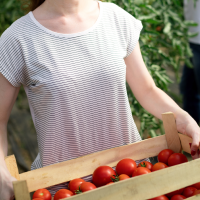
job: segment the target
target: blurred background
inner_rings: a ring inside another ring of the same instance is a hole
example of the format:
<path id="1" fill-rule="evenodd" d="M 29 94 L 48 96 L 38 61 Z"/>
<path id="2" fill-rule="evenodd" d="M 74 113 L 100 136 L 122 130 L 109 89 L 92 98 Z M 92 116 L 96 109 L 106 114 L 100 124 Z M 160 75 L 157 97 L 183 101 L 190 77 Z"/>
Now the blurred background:
<path id="1" fill-rule="evenodd" d="M 143 27 L 140 38 L 140 44 L 143 57 L 147 67 L 157 86 L 167 93 L 182 107 L 182 98 L 179 91 L 179 86 L 183 65 L 185 62 L 189 67 L 193 67 L 190 61 L 192 54 L 187 38 L 196 36 L 196 33 L 190 33 L 187 29 L 191 26 L 198 26 L 195 22 L 184 20 L 183 7 L 183 0 L 103 0 L 106 2 L 112 2 L 118 5 L 138 19 L 142 21 Z M 22 86 L 10 116 L 8 124 L 8 140 L 9 144 L 8 155 L 15 154 L 19 168 L 20 173 L 30 170 L 30 167 L 38 152 L 37 139 L 36 134 L 30 113 L 28 101 Z M 164 134 L 162 122 L 143 109 L 137 101 L 127 85 L 128 96 L 133 116 L 139 131 L 143 139 L 153 137 Z M 0 0 L 0 36 L 15 20 L 28 13 L 22 9 L 27 7 L 19 0 Z"/>

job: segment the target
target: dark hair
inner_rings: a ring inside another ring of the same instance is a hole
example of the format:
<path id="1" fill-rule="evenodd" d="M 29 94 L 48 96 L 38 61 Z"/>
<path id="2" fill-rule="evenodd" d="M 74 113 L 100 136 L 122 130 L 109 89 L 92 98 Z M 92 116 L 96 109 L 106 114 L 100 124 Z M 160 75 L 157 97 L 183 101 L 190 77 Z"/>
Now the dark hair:
<path id="1" fill-rule="evenodd" d="M 27 12 L 32 11 L 34 10 L 42 4 L 45 0 L 21 0 L 22 4 L 22 7 L 21 8 L 25 11 Z"/>
<path id="2" fill-rule="evenodd" d="M 33 11 L 34 10 L 42 4 L 45 0 L 21 0 L 22 2 L 22 9 L 25 11 L 30 12 L 28 11 Z M 104 0 L 99 0 L 102 1 Z"/>
<path id="3" fill-rule="evenodd" d="M 29 6 L 31 12 L 32 11 L 34 10 L 42 4 L 45 0 L 30 0 L 31 4 L 30 2 L 30 8 Z"/>

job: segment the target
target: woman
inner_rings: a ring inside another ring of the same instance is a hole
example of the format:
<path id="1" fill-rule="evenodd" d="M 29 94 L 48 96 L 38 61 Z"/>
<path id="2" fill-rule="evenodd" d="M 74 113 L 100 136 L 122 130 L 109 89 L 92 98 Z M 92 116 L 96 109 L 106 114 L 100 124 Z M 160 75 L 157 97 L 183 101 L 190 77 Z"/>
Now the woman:
<path id="1" fill-rule="evenodd" d="M 194 159 L 198 157 L 199 137 L 200 131 L 198 126 L 192 118 L 185 112 L 168 96 L 155 85 L 147 70 L 142 58 L 138 41 L 142 26 L 141 22 L 115 4 L 91 0 L 46 0 L 33 7 L 33 11 L 13 23 L 2 35 L 0 41 L 0 92 L 1 96 L 0 101 L 0 136 L 1 181 L 0 190 L 4 200 L 10 199 L 13 194 L 11 181 L 13 180 L 6 168 L 4 161 L 4 157 L 7 153 L 6 127 L 10 112 L 17 96 L 20 85 L 24 86 L 29 102 L 31 113 L 38 137 L 39 153 L 31 168 L 34 169 L 82 156 L 94 152 L 135 142 L 141 139 L 132 117 L 126 91 L 126 79 L 134 94 L 143 107 L 161 120 L 161 113 L 171 111 L 175 114 L 178 131 L 193 138 L 192 149 Z"/>

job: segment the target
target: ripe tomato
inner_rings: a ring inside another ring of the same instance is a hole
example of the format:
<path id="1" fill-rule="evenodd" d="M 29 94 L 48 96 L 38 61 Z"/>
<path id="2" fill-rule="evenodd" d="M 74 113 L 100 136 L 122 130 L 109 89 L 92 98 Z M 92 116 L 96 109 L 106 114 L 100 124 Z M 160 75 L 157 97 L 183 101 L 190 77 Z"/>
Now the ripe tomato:
<path id="1" fill-rule="evenodd" d="M 161 151 L 158 155 L 158 161 L 163 163 L 168 164 L 168 159 L 174 152 L 172 150 L 168 149 L 165 149 Z"/>
<path id="2" fill-rule="evenodd" d="M 200 190 L 196 190 L 194 193 L 194 195 L 200 194 Z"/>
<path id="3" fill-rule="evenodd" d="M 188 160 L 186 156 L 184 154 L 180 153 L 175 153 L 171 155 L 168 160 L 168 166 L 172 166 L 187 162 L 188 162 Z"/>
<path id="4" fill-rule="evenodd" d="M 144 162 L 139 162 L 141 163 L 137 166 L 140 167 L 145 167 L 149 169 L 151 172 L 152 170 L 153 164 L 147 161 L 142 161 Z"/>
<path id="5" fill-rule="evenodd" d="M 83 192 L 84 192 L 95 189 L 96 187 L 93 183 L 87 182 L 83 182 L 80 186 L 80 191 Z"/>
<path id="6" fill-rule="evenodd" d="M 108 185 L 113 184 L 115 182 L 110 182 L 105 185 Z"/>
<path id="7" fill-rule="evenodd" d="M 76 179 L 74 179 L 70 181 L 68 186 L 70 191 L 74 192 L 72 193 L 75 194 L 75 191 L 78 190 L 80 185 L 84 182 L 86 182 L 82 179 L 78 178 Z"/>
<path id="8" fill-rule="evenodd" d="M 113 175 L 111 178 L 113 182 L 117 182 L 123 180 L 131 178 L 129 176 L 125 174 L 120 174 L 122 175 L 117 176 L 119 175 Z"/>
<path id="9" fill-rule="evenodd" d="M 131 178 L 129 176 L 125 174 L 121 174 L 120 176 L 119 174 L 119 181 Z"/>
<path id="10" fill-rule="evenodd" d="M 111 177 L 112 175 L 116 175 L 115 171 L 110 167 L 108 166 L 101 166 L 96 169 L 95 170 L 93 173 L 92 180 L 93 183 L 98 187 L 105 185 L 110 182 L 111 182 Z"/>
<path id="11" fill-rule="evenodd" d="M 170 200 L 164 195 L 159 196 L 148 200 Z"/>
<path id="12" fill-rule="evenodd" d="M 34 200 L 44 200 L 40 198 L 33 198 L 35 199 L 31 199 Z"/>
<path id="13" fill-rule="evenodd" d="M 186 199 L 186 197 L 182 195 L 175 195 L 170 199 L 173 200 L 181 200 Z"/>
<path id="14" fill-rule="evenodd" d="M 196 183 L 190 186 L 193 187 L 194 187 L 199 190 L 200 188 L 200 182 Z"/>
<path id="15" fill-rule="evenodd" d="M 139 176 L 139 175 L 151 173 L 151 171 L 147 168 L 141 167 L 139 167 L 133 172 L 132 177 Z"/>
<path id="16" fill-rule="evenodd" d="M 137 168 L 136 162 L 133 160 L 128 158 L 124 158 L 126 159 L 123 159 L 117 163 L 116 170 L 116 171 L 118 175 L 125 174 L 129 176 L 131 176 L 136 168 Z"/>
<path id="17" fill-rule="evenodd" d="M 152 168 L 152 172 L 155 171 L 169 167 L 164 163 L 161 162 L 157 162 L 159 163 L 154 164 Z"/>
<path id="18" fill-rule="evenodd" d="M 44 200 L 51 200 L 51 193 L 46 189 L 37 189 L 39 190 L 35 191 L 32 198 L 34 199 L 35 198 L 40 198 Z"/>
<path id="19" fill-rule="evenodd" d="M 193 196 L 195 192 L 197 189 L 193 187 L 189 186 L 190 187 L 186 187 L 183 192 L 183 195 L 187 198 Z"/>
<path id="20" fill-rule="evenodd" d="M 73 192 L 69 190 L 65 189 L 60 189 L 59 192 L 58 190 L 54 196 L 54 200 L 58 200 L 72 196 L 73 196 Z"/>
<path id="21" fill-rule="evenodd" d="M 175 195 L 179 195 L 182 194 L 183 190 L 184 192 L 184 188 L 181 188 L 181 189 L 171 192 L 165 195 L 170 198 Z"/>

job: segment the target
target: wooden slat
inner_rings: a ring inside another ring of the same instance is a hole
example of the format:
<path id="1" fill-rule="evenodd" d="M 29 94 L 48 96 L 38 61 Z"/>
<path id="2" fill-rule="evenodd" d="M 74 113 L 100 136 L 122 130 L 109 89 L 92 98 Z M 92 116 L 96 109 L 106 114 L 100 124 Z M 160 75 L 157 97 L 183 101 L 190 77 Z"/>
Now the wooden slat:
<path id="1" fill-rule="evenodd" d="M 188 200 L 200 200 L 200 194 L 193 196 L 189 198 L 185 198 Z"/>
<path id="2" fill-rule="evenodd" d="M 138 160 L 150 157 L 157 156 L 160 151 L 167 148 L 166 140 L 164 135 L 154 138 L 145 140 L 135 143 L 99 152 L 88 155 L 75 159 L 60 163 L 52 165 L 28 172 L 20 174 L 20 180 L 27 180 L 28 188 L 30 192 L 34 191 L 40 188 L 45 188 L 54 185 L 72 180 L 72 179 L 86 176 L 92 174 L 95 169 L 99 166 L 103 165 L 107 165 L 112 167 L 116 165 L 118 161 L 124 158 L 131 158 L 135 160 Z"/>
<path id="3" fill-rule="evenodd" d="M 15 199 L 18 200 L 31 200 L 30 195 L 30 193 L 28 191 L 27 182 L 24 180 L 20 180 L 22 181 L 13 181 L 13 186 L 15 195 Z"/>
<path id="4" fill-rule="evenodd" d="M 72 200 L 123 200 L 121 199 L 128 200 L 144 200 L 156 197 L 187 186 L 199 182 L 200 178 L 200 159 L 196 159 L 196 160 L 185 163 L 157 171 L 144 175 L 143 175 L 122 181 L 106 186 L 98 188 L 92 191 L 91 191 L 75 196 L 69 198 Z M 199 199 L 199 195 L 198 197 L 193 197 L 191 200 Z M 67 198 L 62 200 L 69 200 Z"/>
<path id="5" fill-rule="evenodd" d="M 167 139 L 168 148 L 172 150 L 177 153 L 181 152 L 181 145 L 179 137 L 176 126 L 175 122 L 175 118 L 173 113 L 171 112 L 166 112 L 168 113 L 163 113 L 162 115 L 163 123 L 165 131 L 166 141 Z"/>
<path id="6" fill-rule="evenodd" d="M 192 138 L 188 137 L 190 136 L 184 135 L 179 133 L 179 136 L 181 143 L 183 151 L 187 152 L 187 153 L 191 154 L 191 151 L 189 143 L 192 143 Z"/>
<path id="7" fill-rule="evenodd" d="M 12 156 L 8 156 L 5 158 L 5 162 L 8 169 L 11 175 L 17 179 L 18 180 L 20 180 L 19 172 L 18 169 L 15 157 L 14 155 L 10 155 Z"/>

